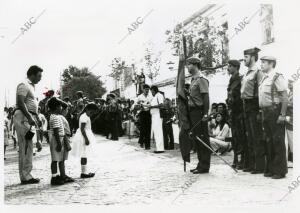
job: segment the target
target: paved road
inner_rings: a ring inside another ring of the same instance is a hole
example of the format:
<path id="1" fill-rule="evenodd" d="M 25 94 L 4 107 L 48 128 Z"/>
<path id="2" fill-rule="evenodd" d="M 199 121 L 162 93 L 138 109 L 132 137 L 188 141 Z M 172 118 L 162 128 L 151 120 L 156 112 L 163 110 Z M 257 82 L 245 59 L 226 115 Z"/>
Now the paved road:
<path id="1" fill-rule="evenodd" d="M 5 200 L 5 204 L 73 204 L 77 203 L 84 204 L 113 205 L 118 204 L 126 205 L 131 204 L 200 204 L 219 206 L 232 205 L 247 206 L 257 204 L 261 205 L 278 204 L 280 199 L 288 192 L 288 186 L 292 180 L 292 169 L 290 169 L 287 178 L 279 180 L 274 180 L 257 175 L 240 172 L 236 174 L 227 166 L 215 156 L 212 159 L 211 173 L 202 175 L 194 175 L 188 172 L 184 173 L 179 150 L 170 151 L 158 155 L 142 149 L 137 146 L 136 139 L 121 138 L 120 141 L 109 141 L 97 135 L 97 143 L 94 147 L 95 151 L 92 158 L 88 159 L 89 169 L 96 172 L 96 176 L 91 179 L 79 179 L 80 171 L 80 161 L 70 158 L 66 164 L 67 173 L 76 179 L 75 183 L 54 187 L 50 185 L 50 162 L 49 147 L 45 143 L 43 151 L 34 157 L 34 165 L 33 176 L 41 178 L 41 183 L 37 185 L 19 185 L 17 155 L 16 150 L 9 148 L 4 169 Z M 187 169 L 193 168 L 196 163 L 196 156 L 192 155 L 192 162 Z M 293 196 L 290 195 L 280 203 L 285 203 Z M 232 157 L 229 153 L 225 158 L 231 162 Z"/>

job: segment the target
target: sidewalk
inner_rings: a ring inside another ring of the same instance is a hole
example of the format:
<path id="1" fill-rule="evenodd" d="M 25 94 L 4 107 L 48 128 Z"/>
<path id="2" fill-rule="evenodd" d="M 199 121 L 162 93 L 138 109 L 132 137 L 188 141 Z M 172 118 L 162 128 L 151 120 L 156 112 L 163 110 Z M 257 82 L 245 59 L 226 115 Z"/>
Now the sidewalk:
<path id="1" fill-rule="evenodd" d="M 19 185 L 17 154 L 16 150 L 8 149 L 4 168 L 5 202 L 7 204 L 92 204 L 102 205 L 131 204 L 212 204 L 219 206 L 238 205 L 247 206 L 276 204 L 288 191 L 288 186 L 292 180 L 292 169 L 290 169 L 287 178 L 279 180 L 265 178 L 261 175 L 253 175 L 241 172 L 237 174 L 214 155 L 212 158 L 211 173 L 202 175 L 194 175 L 189 172 L 184 173 L 181 157 L 179 150 L 174 150 L 158 155 L 138 147 L 137 138 L 129 140 L 126 136 L 117 141 L 108 141 L 101 136 L 97 136 L 97 144 L 95 144 L 95 152 L 92 158 L 88 160 L 88 167 L 90 171 L 96 172 L 96 176 L 91 179 L 80 179 L 80 160 L 70 158 L 66 163 L 67 174 L 76 179 L 75 183 L 54 187 L 50 185 L 50 157 L 48 144 L 44 144 L 43 150 L 34 157 L 34 168 L 32 174 L 36 177 L 41 178 L 41 183 L 37 185 Z M 192 154 L 192 163 L 187 165 L 187 172 L 197 164 L 196 155 Z M 225 158 L 231 162 L 232 157 L 229 153 Z M 292 196 L 288 196 L 282 203 L 286 203 Z"/>

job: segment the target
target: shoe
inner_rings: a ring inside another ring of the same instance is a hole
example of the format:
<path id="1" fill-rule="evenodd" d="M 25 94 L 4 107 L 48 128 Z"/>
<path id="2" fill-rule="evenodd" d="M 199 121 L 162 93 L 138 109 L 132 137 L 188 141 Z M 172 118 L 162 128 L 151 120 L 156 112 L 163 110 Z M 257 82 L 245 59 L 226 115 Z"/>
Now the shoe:
<path id="1" fill-rule="evenodd" d="M 59 176 L 54 176 L 56 177 L 52 177 L 51 180 L 51 185 L 63 185 L 64 184 L 64 180 Z"/>
<path id="2" fill-rule="evenodd" d="M 209 173 L 209 170 L 205 170 L 199 169 L 200 170 L 196 170 L 192 173 L 195 174 L 200 174 Z"/>
<path id="3" fill-rule="evenodd" d="M 153 153 L 157 154 L 162 153 L 164 153 L 164 151 L 154 151 Z"/>
<path id="4" fill-rule="evenodd" d="M 248 168 L 244 168 L 243 171 L 245 172 L 249 172 L 254 171 L 252 169 Z"/>
<path id="5" fill-rule="evenodd" d="M 150 147 L 146 147 L 145 150 L 150 150 Z"/>
<path id="6" fill-rule="evenodd" d="M 28 184 L 38 184 L 40 181 L 41 180 L 37 178 L 33 178 L 31 179 L 30 179 L 26 181 L 21 181 L 21 184 L 25 185 Z"/>
<path id="7" fill-rule="evenodd" d="M 191 169 L 190 172 L 192 172 L 192 173 L 198 169 L 196 167 L 195 169 Z"/>
<path id="8" fill-rule="evenodd" d="M 233 168 L 237 168 L 237 165 L 235 163 L 230 166 Z"/>
<path id="9" fill-rule="evenodd" d="M 270 178 L 275 179 L 280 179 L 285 178 L 285 175 L 274 175 Z"/>
<path id="10" fill-rule="evenodd" d="M 82 178 L 91 178 L 95 176 L 95 173 L 93 173 L 83 174 L 82 172 L 81 177 Z"/>
<path id="11" fill-rule="evenodd" d="M 255 170 L 254 170 L 250 173 L 253 174 L 263 174 L 263 171 Z"/>
<path id="12" fill-rule="evenodd" d="M 236 167 L 237 170 L 243 170 L 245 168 L 241 165 L 239 163 Z"/>
<path id="13" fill-rule="evenodd" d="M 274 176 L 270 173 L 264 173 L 264 177 L 271 177 Z"/>
<path id="14" fill-rule="evenodd" d="M 66 175 L 63 179 L 65 183 L 69 183 L 74 182 L 76 181 L 72 178 Z"/>

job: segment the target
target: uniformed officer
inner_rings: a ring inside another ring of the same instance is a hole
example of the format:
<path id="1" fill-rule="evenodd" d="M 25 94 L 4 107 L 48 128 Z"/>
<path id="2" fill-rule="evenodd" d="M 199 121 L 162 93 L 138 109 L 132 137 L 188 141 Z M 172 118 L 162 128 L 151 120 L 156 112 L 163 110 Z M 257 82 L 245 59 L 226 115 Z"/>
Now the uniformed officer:
<path id="1" fill-rule="evenodd" d="M 242 171 L 249 172 L 256 174 L 263 173 L 265 165 L 265 154 L 264 143 L 262 139 L 262 124 L 257 119 L 259 114 L 258 93 L 258 83 L 261 79 L 262 73 L 256 65 L 258 58 L 258 53 L 261 49 L 255 48 L 244 50 L 244 61 L 245 65 L 248 69 L 247 73 L 243 76 L 241 86 L 241 97 L 243 101 L 246 131 L 247 136 L 248 150 L 248 155 L 249 156 L 245 155 L 245 167 Z"/>
<path id="2" fill-rule="evenodd" d="M 243 103 L 241 97 L 241 83 L 242 77 L 239 72 L 240 66 L 240 62 L 237 60 L 228 60 L 228 74 L 231 75 L 228 86 L 227 91 L 228 96 L 226 101 L 230 113 L 229 118 L 231 122 L 232 138 L 232 146 L 234 154 L 233 167 L 239 169 L 243 169 L 244 164 L 245 154 L 248 150 L 247 142 L 246 138 L 244 121 L 243 110 Z M 238 156 L 242 156 L 240 162 L 238 160 Z"/>
<path id="3" fill-rule="evenodd" d="M 200 71 L 201 67 L 201 63 L 200 59 L 195 57 L 187 58 L 187 67 L 189 72 L 192 76 L 190 87 L 190 94 L 188 103 L 189 107 L 191 124 L 193 129 L 192 134 L 194 137 L 198 160 L 198 164 L 196 168 L 190 171 L 195 174 L 208 173 L 210 168 L 211 151 L 195 138 L 196 135 L 204 142 L 209 146 L 210 146 L 208 131 L 208 121 L 209 99 L 209 84 L 208 80 L 201 75 Z"/>
<path id="4" fill-rule="evenodd" d="M 261 58 L 261 67 L 264 74 L 262 79 L 259 84 L 259 105 L 262 112 L 263 126 L 266 137 L 267 156 L 267 160 L 266 169 L 264 175 L 266 177 L 272 177 L 273 179 L 277 179 L 284 178 L 287 172 L 286 148 L 285 145 L 285 121 L 287 106 L 288 99 L 287 90 L 287 85 L 282 74 L 278 73 L 273 70 L 276 65 L 276 58 L 269 56 L 265 56 Z"/>

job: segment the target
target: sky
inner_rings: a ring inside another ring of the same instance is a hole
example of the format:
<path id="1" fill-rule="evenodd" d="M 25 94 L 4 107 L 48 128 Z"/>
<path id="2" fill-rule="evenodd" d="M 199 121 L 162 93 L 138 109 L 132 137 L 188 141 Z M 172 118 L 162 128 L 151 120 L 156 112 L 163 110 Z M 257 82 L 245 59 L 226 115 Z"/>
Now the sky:
<path id="1" fill-rule="evenodd" d="M 106 76 L 110 71 L 109 65 L 114 57 L 121 57 L 129 61 L 133 58 L 141 58 L 147 42 L 151 41 L 155 43 L 155 48 L 160 49 L 165 46 L 165 31 L 174 27 L 177 23 L 196 11 L 205 4 L 194 1 L 190 1 L 199 5 L 191 7 L 184 2 L 172 3 L 172 1 L 123 1 L 119 0 L 109 1 L 88 0 L 84 1 L 65 0 L 61 1 L 36 1 L 30 0 L 24 1 L 18 0 L 0 2 L 0 44 L 4 51 L 0 53 L 5 60 L 1 61 L 2 68 L 6 73 L 5 80 L 2 85 L 8 93 L 10 103 L 14 103 L 15 85 L 25 79 L 27 70 L 30 66 L 35 64 L 43 68 L 43 78 L 36 88 L 39 97 L 48 88 L 59 89 L 59 74 L 70 65 L 74 65 L 78 67 L 94 67 L 91 72 L 102 76 L 102 80 L 110 83 Z M 128 34 L 128 27 L 140 17 L 144 16 L 149 14 L 138 28 L 129 35 L 120 43 L 121 39 Z M 35 23 L 26 28 L 26 22 L 35 22 Z"/>
<path id="2" fill-rule="evenodd" d="M 1 81 L 1 87 L 5 88 L 8 95 L 10 104 L 15 104 L 15 89 L 17 84 L 25 79 L 27 70 L 30 66 L 36 64 L 44 69 L 42 81 L 37 86 L 37 93 L 40 98 L 47 88 L 58 90 L 60 82 L 59 78 L 62 71 L 70 65 L 80 67 L 93 67 L 92 72 L 97 75 L 102 75 L 101 79 L 105 82 L 108 89 L 112 86 L 111 81 L 107 76 L 111 70 L 109 66 L 114 57 L 121 57 L 128 61 L 134 58 L 138 59 L 143 57 L 146 44 L 150 42 L 155 43 L 154 51 L 165 50 L 164 54 L 170 54 L 165 43 L 166 37 L 164 32 L 168 29 L 173 29 L 175 25 L 190 16 L 204 6 L 208 2 L 193 0 L 177 1 L 165 0 L 132 0 L 128 1 L 116 0 L 107 1 L 91 0 L 80 1 L 76 0 L 45 0 L 41 1 L 33 0 L 0 0 L 0 46 L 1 68 L 5 75 Z M 123 40 L 121 39 L 128 34 L 128 27 L 140 17 L 144 17 L 147 13 L 148 15 L 140 26 Z M 21 28 L 25 28 L 24 23 L 37 19 L 22 35 Z"/>

